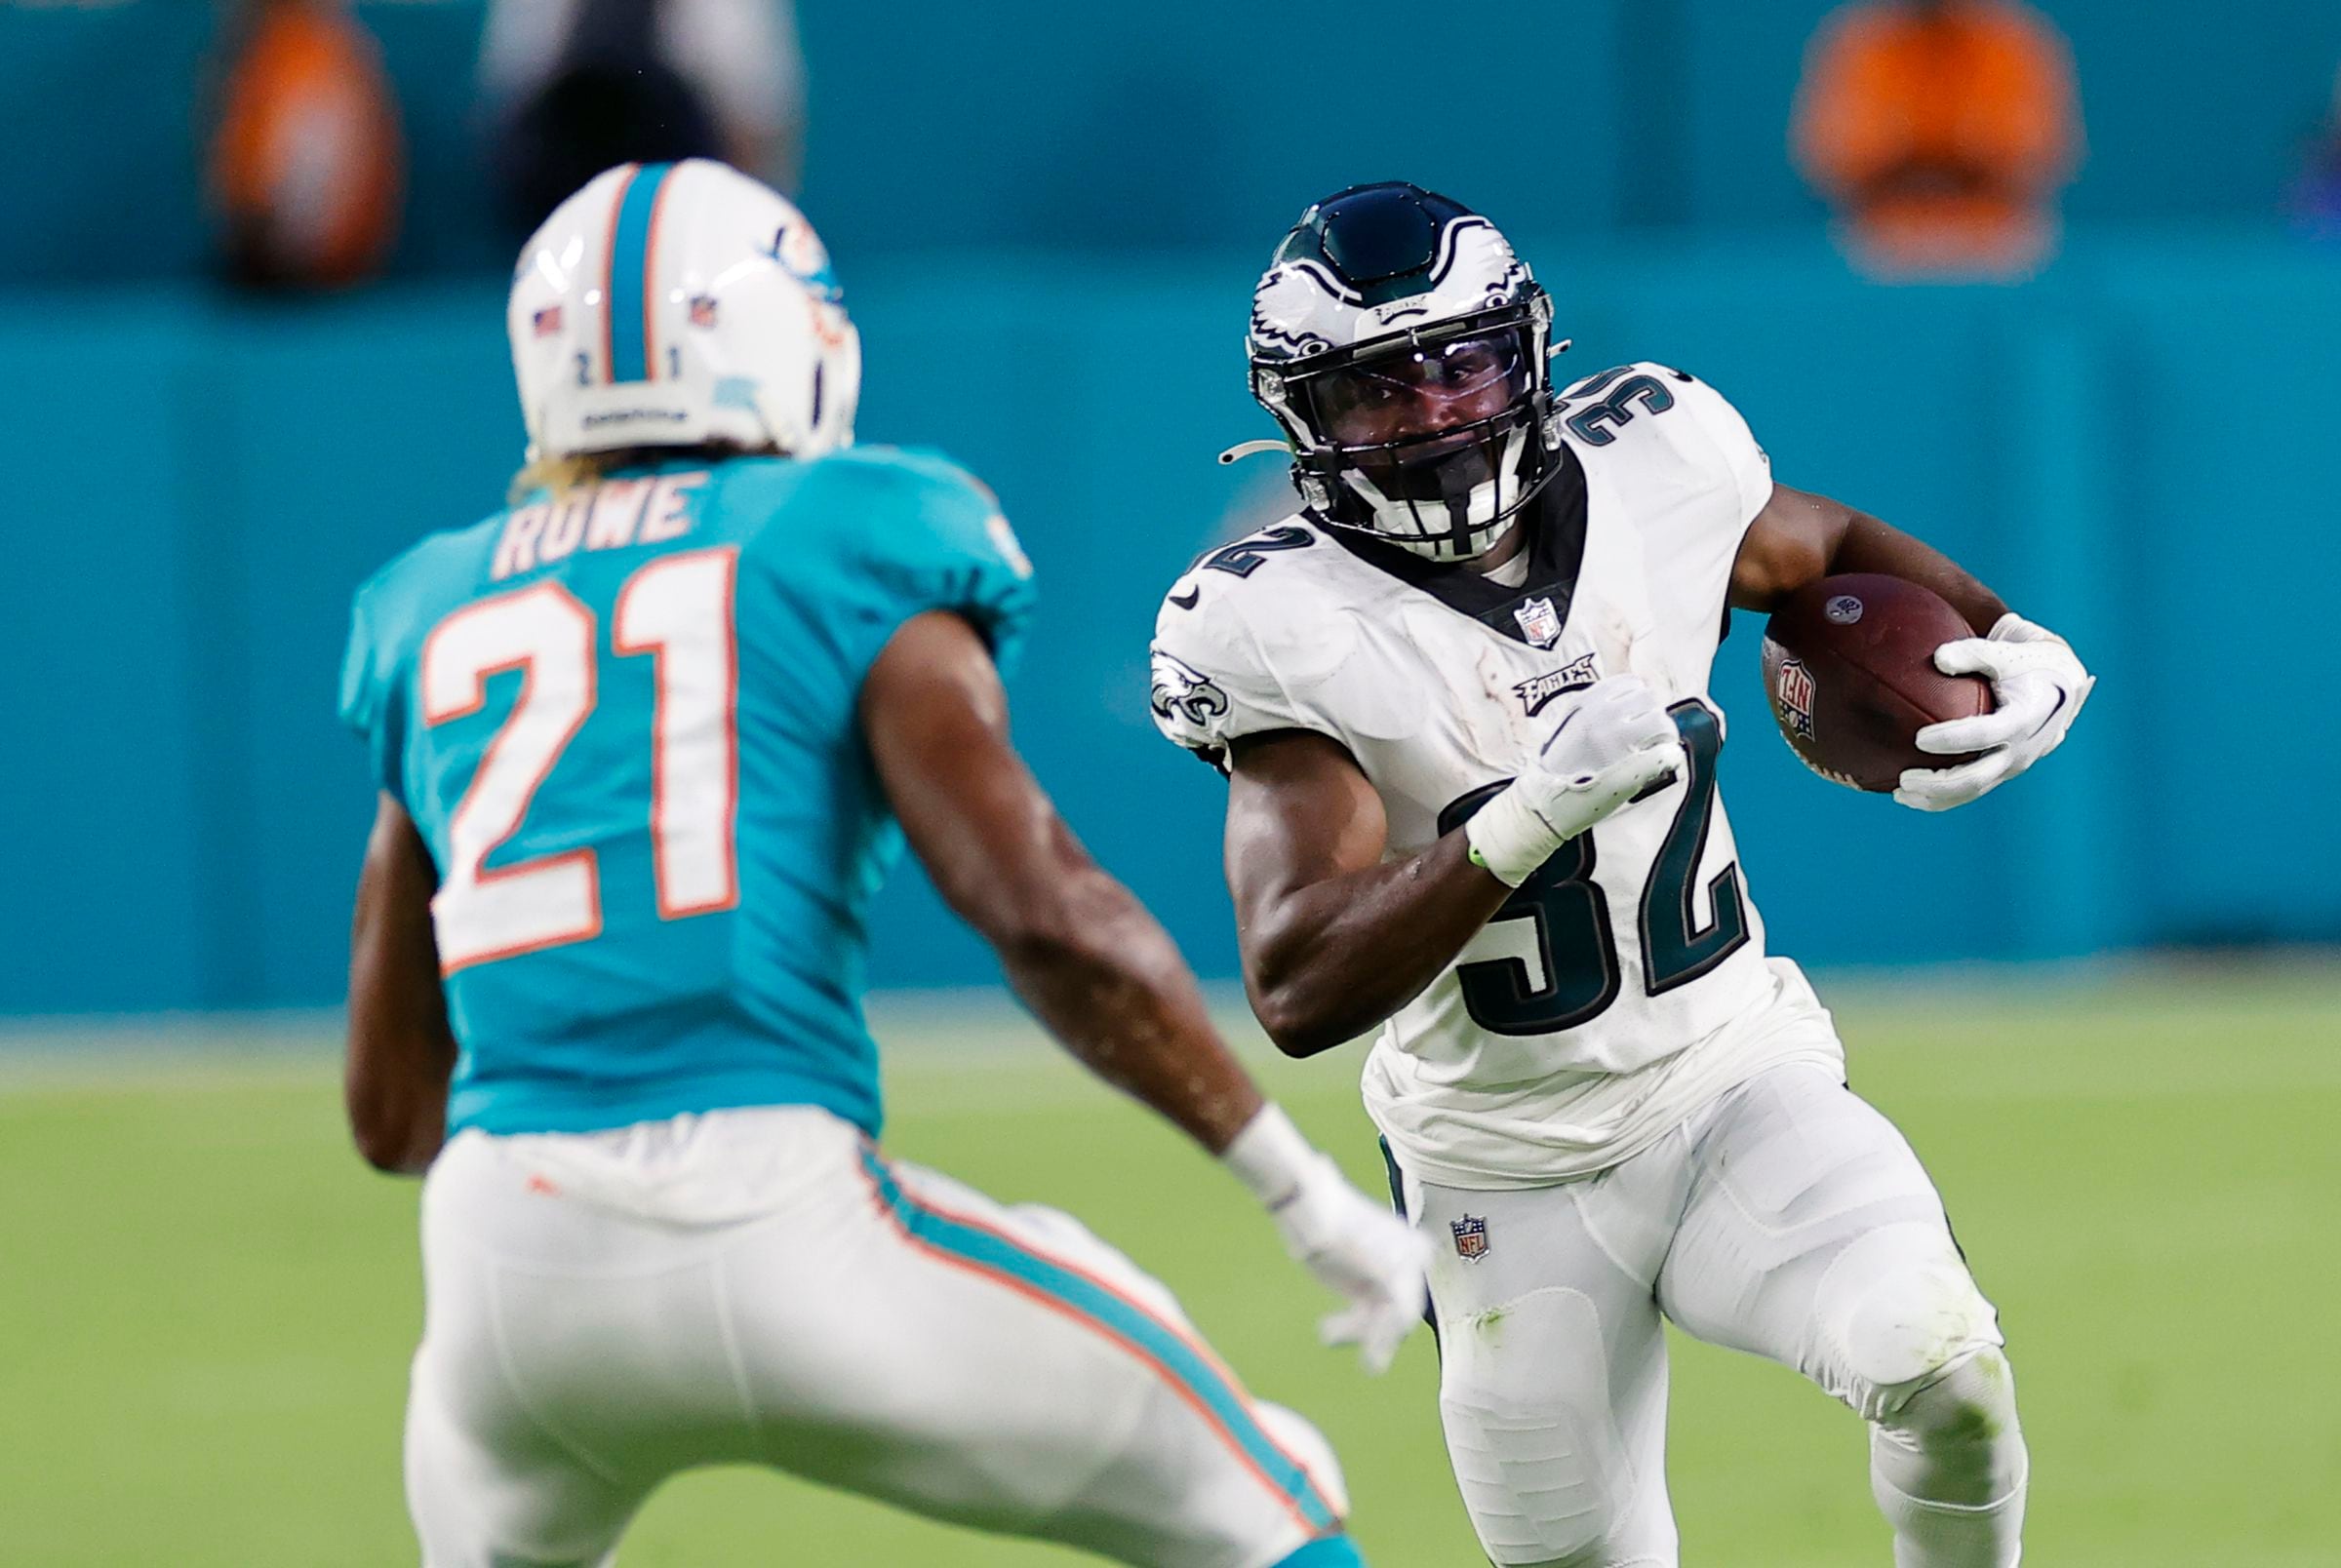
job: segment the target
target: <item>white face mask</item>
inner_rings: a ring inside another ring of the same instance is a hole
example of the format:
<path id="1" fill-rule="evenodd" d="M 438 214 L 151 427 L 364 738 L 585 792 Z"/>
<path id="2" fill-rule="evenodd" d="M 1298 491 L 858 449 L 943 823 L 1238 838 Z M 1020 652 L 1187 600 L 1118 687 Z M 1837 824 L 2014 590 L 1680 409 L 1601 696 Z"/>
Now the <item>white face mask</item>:
<path id="1" fill-rule="evenodd" d="M 1463 500 L 1463 527 L 1458 534 L 1450 502 L 1415 501 L 1385 494 L 1363 469 L 1344 470 L 1340 480 L 1368 505 L 1371 520 L 1367 530 L 1386 541 L 1439 563 L 1471 560 L 1486 553 L 1511 529 L 1521 510 L 1524 462 L 1529 432 L 1522 427 L 1506 433 L 1493 476 L 1471 486 Z"/>

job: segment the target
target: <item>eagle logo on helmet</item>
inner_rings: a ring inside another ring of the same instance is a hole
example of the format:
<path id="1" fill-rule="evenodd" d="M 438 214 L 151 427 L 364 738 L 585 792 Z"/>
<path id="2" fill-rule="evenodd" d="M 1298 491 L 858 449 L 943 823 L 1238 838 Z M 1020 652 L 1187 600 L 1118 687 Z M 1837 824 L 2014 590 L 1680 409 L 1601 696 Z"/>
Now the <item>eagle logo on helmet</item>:
<path id="1" fill-rule="evenodd" d="M 1333 345 L 1329 338 L 1312 332 L 1292 328 L 1271 318 L 1263 307 L 1263 294 L 1255 294 L 1248 340 L 1254 345 L 1273 345 L 1289 351 L 1291 357 L 1298 358 L 1329 351 Z"/>

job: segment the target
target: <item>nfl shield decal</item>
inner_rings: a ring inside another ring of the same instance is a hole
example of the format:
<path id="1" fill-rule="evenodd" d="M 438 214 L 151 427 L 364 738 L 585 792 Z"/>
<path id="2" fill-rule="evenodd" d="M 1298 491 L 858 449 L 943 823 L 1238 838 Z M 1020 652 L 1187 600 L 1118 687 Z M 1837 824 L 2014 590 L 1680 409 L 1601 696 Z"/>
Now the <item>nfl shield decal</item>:
<path id="1" fill-rule="evenodd" d="M 1552 600 L 1548 598 L 1532 598 L 1527 600 L 1513 611 L 1525 639 L 1535 647 L 1548 648 L 1559 640 L 1562 628 L 1561 618 Z"/>
<path id="2" fill-rule="evenodd" d="M 1488 1253 L 1489 1246 L 1487 1221 L 1483 1218 L 1465 1214 L 1450 1224 L 1456 1254 L 1467 1262 L 1480 1260 Z"/>
<path id="3" fill-rule="evenodd" d="M 1801 660 L 1792 657 L 1781 660 L 1777 678 L 1777 699 L 1782 719 L 1793 733 L 1806 739 L 1813 738 L 1814 682 L 1805 664 Z"/>

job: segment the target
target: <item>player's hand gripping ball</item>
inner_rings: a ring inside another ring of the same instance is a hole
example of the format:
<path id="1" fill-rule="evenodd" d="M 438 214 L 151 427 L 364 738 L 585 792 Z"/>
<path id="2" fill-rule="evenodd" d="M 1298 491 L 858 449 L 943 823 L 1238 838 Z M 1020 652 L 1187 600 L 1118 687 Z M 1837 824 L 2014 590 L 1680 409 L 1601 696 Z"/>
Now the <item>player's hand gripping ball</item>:
<path id="1" fill-rule="evenodd" d="M 1936 649 L 1935 667 L 1951 674 L 1979 674 L 1989 680 L 1997 704 L 1988 715 L 1940 723 L 1918 733 L 1918 748 L 1937 758 L 1932 765 L 1904 772 L 1894 800 L 1919 810 L 1940 811 L 1972 802 L 2026 769 L 2060 745 L 2096 683 L 2065 639 L 2011 612 L 2004 614 L 1985 638 L 1966 637 Z M 1968 753 L 1966 761 L 1944 762 L 1945 755 Z"/>
<path id="2" fill-rule="evenodd" d="M 1955 608 L 1928 589 L 1901 579 L 1876 574 L 1845 574 L 1810 584 L 1777 607 L 1767 626 L 1762 663 L 1773 715 L 1793 751 L 1817 773 L 1847 787 L 1883 794 L 1900 789 L 1905 772 L 1964 764 L 1976 758 L 1943 755 L 1921 744 L 1920 732 L 1933 725 L 1978 719 L 1995 711 L 1990 684 L 1972 674 L 1947 673 L 1936 662 L 1937 650 L 1974 638 L 1972 630 Z"/>

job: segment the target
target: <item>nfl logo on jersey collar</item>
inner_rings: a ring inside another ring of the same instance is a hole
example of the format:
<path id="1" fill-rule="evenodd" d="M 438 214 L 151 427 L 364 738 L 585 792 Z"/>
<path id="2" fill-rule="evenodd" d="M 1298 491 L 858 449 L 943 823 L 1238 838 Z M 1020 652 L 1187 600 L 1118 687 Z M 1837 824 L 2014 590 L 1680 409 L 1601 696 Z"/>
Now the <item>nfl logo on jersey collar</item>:
<path id="1" fill-rule="evenodd" d="M 1483 1218 L 1466 1214 L 1449 1224 L 1457 1255 L 1465 1261 L 1477 1261 L 1486 1255 L 1489 1249 L 1487 1221 Z"/>
<path id="2" fill-rule="evenodd" d="M 1558 642 L 1562 632 L 1562 619 L 1551 598 L 1529 598 L 1514 609 L 1514 615 L 1525 639 L 1537 647 L 1548 648 Z"/>

